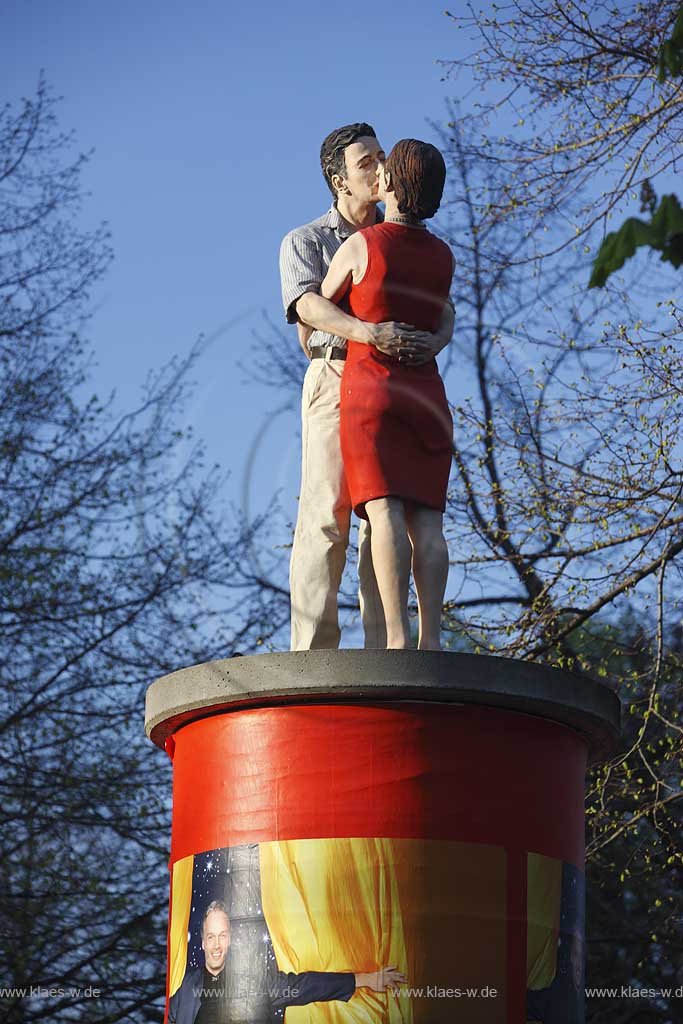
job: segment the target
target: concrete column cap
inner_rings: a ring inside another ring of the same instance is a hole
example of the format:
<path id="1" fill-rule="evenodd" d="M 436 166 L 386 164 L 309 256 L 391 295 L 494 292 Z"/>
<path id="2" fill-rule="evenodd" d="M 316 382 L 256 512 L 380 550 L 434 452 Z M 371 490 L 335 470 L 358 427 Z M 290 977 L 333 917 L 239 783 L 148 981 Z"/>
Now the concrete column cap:
<path id="1" fill-rule="evenodd" d="M 235 657 L 188 667 L 157 679 L 147 689 L 145 721 L 146 735 L 163 750 L 166 738 L 188 723 L 213 715 L 254 707 L 331 703 L 423 702 L 479 705 L 545 718 L 573 729 L 587 741 L 590 764 L 605 760 L 614 752 L 620 733 L 620 700 L 611 688 L 586 677 L 541 664 L 485 655 L 409 650 L 363 650 L 345 649 L 276 653 Z"/>

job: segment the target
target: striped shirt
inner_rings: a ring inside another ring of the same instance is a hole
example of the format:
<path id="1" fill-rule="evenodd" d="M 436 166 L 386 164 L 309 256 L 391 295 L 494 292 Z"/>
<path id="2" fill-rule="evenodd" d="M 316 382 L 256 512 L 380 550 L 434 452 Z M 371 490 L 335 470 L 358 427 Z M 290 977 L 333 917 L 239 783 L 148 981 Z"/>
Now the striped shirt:
<path id="1" fill-rule="evenodd" d="M 356 229 L 345 220 L 334 203 L 325 214 L 310 223 L 294 229 L 287 234 L 281 243 L 280 254 L 280 271 L 283 303 L 287 322 L 293 324 L 298 322 L 295 303 L 304 293 L 310 291 L 318 292 L 334 255 L 341 245 Z M 309 339 L 309 347 L 329 347 L 346 348 L 346 340 L 325 332 L 315 330 Z M 382 220 L 381 213 L 377 211 L 377 221 Z"/>

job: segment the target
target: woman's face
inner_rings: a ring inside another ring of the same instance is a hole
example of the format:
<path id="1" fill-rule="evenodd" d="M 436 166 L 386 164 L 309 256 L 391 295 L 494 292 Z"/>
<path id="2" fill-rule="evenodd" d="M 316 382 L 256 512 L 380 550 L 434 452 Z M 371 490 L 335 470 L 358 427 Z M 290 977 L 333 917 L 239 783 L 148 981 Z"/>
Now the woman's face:
<path id="1" fill-rule="evenodd" d="M 387 194 L 387 176 L 385 172 L 385 162 L 381 161 L 378 165 L 378 194 L 380 202 L 385 202 Z"/>

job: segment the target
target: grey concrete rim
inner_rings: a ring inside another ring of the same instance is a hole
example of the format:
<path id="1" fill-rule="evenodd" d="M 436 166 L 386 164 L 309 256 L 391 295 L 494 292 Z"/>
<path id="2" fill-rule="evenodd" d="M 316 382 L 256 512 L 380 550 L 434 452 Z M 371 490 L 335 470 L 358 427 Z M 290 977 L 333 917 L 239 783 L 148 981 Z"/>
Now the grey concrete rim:
<path id="1" fill-rule="evenodd" d="M 620 733 L 620 700 L 610 688 L 586 677 L 543 665 L 493 656 L 444 652 L 345 649 L 276 653 L 231 658 L 188 667 L 159 678 L 147 688 L 145 726 L 148 737 L 163 750 L 166 738 L 188 723 L 214 714 L 235 712 L 246 708 L 318 703 L 335 704 L 393 702 L 423 702 L 472 704 L 534 715 L 569 727 L 586 740 L 590 764 L 605 760 L 614 752 Z"/>

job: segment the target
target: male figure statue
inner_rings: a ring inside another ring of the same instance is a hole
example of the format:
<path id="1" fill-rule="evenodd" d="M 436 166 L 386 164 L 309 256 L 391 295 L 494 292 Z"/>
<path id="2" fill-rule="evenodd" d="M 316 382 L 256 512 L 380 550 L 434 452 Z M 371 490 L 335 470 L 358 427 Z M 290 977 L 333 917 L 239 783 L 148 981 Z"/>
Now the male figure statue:
<path id="1" fill-rule="evenodd" d="M 320 157 L 323 174 L 333 196 L 333 205 L 323 216 L 286 234 L 281 246 L 280 267 L 283 300 L 287 322 L 298 324 L 300 342 L 311 361 L 304 380 L 302 399 L 302 474 L 298 513 L 290 566 L 291 621 L 291 650 L 339 647 L 338 596 L 349 537 L 351 506 L 343 468 L 339 437 L 339 396 L 348 336 L 375 346 L 385 354 L 395 356 L 408 338 L 413 358 L 431 358 L 451 340 L 454 318 L 452 307 L 447 306 L 437 333 L 412 332 L 409 325 L 391 323 L 373 324 L 362 322 L 319 295 L 319 289 L 334 254 L 348 236 L 382 218 L 378 211 L 378 172 L 385 155 L 371 126 L 360 122 L 332 131 L 322 143 Z M 366 648 L 386 648 L 386 634 L 383 612 L 372 565 L 369 530 L 366 521 L 360 521 L 358 562 L 360 606 Z"/>

